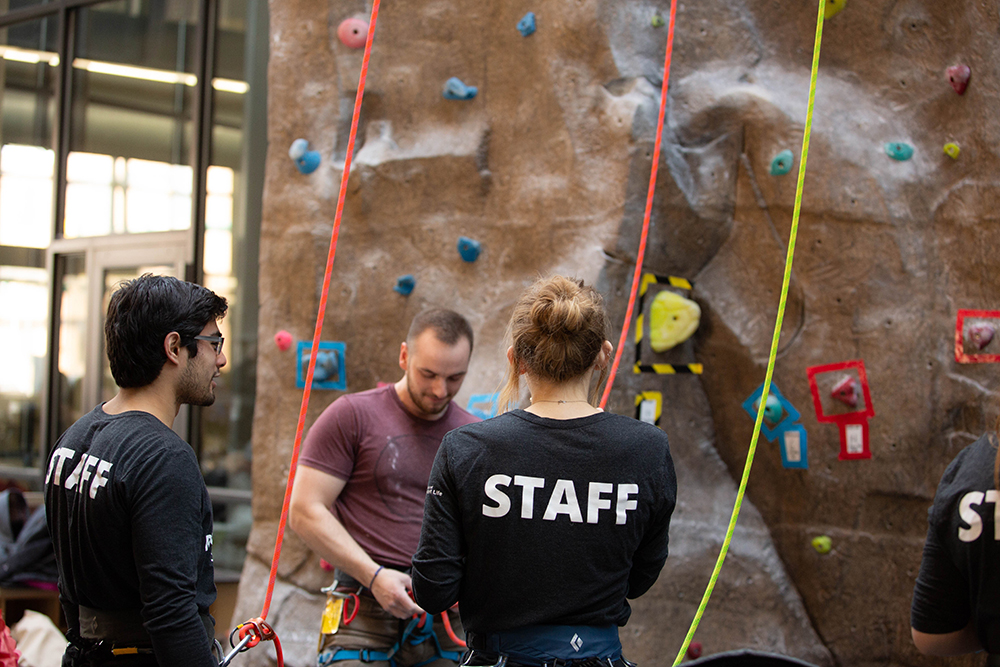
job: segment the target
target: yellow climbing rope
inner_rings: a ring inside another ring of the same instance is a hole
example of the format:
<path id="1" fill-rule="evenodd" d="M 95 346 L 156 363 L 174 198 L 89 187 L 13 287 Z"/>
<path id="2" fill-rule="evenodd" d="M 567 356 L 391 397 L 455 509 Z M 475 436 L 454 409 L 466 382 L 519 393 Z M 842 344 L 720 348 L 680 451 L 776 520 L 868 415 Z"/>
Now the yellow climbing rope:
<path id="1" fill-rule="evenodd" d="M 749 477 L 769 393 L 787 298 L 798 227 L 812 122 L 825 11 L 826 0 L 819 0 L 817 21 L 807 110 L 791 227 L 779 304 L 766 373 L 749 450 L 733 510 L 725 538 L 707 588 L 681 648 L 673 664 L 676 667 L 684 657 L 695 633 L 716 583 L 728 550 L 738 518 Z"/>

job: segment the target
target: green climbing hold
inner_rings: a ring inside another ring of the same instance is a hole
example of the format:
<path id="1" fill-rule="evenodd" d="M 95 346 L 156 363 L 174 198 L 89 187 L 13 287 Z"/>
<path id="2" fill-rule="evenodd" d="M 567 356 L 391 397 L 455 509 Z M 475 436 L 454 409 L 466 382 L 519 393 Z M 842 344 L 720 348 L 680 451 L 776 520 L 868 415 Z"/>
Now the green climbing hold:
<path id="1" fill-rule="evenodd" d="M 655 13 L 651 20 L 651 25 L 655 28 L 659 28 L 665 26 L 666 24 L 663 18 L 659 13 Z"/>
<path id="2" fill-rule="evenodd" d="M 888 156 L 898 161 L 905 161 L 910 159 L 913 155 L 914 151 L 913 147 L 908 144 L 901 142 L 891 142 L 885 144 L 885 151 Z"/>
<path id="3" fill-rule="evenodd" d="M 816 551 L 821 554 L 826 554 L 830 552 L 832 548 L 832 541 L 830 537 L 825 535 L 821 535 L 812 539 L 811 544 Z"/>
<path id="4" fill-rule="evenodd" d="M 770 172 L 773 175 L 784 175 L 790 172 L 794 162 L 793 154 L 790 150 L 786 149 L 777 154 L 773 159 L 771 163 Z"/>
<path id="5" fill-rule="evenodd" d="M 955 143 L 948 143 L 944 145 L 943 150 L 944 153 L 953 159 L 958 159 L 960 152 L 960 147 Z"/>
<path id="6" fill-rule="evenodd" d="M 824 9 L 824 18 L 829 19 L 835 16 L 843 10 L 846 4 L 846 0 L 827 0 Z"/>

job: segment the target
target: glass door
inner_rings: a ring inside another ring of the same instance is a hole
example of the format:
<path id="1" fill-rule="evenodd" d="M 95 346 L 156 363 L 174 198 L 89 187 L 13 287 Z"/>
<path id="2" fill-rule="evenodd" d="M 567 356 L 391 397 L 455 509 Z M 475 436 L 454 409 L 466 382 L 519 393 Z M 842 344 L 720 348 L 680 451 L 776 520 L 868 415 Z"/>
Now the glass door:
<path id="1" fill-rule="evenodd" d="M 52 244 L 60 250 L 52 253 L 59 295 L 56 300 L 56 341 L 55 372 L 52 378 L 52 405 L 59 407 L 50 419 L 56 437 L 89 410 L 113 397 L 118 389 L 112 377 L 105 352 L 103 327 L 110 297 L 120 282 L 148 273 L 174 276 L 183 279 L 190 251 L 190 236 L 186 231 L 109 239 L 70 241 Z M 184 438 L 188 436 L 189 413 L 185 405 L 174 424 L 174 430 Z"/>

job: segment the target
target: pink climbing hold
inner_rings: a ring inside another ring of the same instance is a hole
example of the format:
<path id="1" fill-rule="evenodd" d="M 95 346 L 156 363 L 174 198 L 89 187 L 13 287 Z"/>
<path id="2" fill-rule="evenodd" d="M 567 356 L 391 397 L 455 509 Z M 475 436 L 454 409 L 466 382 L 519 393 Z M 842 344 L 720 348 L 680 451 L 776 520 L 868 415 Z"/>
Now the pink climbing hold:
<path id="1" fill-rule="evenodd" d="M 356 18 L 349 18 L 340 23 L 337 32 L 338 37 L 343 44 L 352 49 L 361 49 L 365 47 L 369 26 L 366 21 Z"/>
<path id="2" fill-rule="evenodd" d="M 858 404 L 858 385 L 855 379 L 850 376 L 846 376 L 832 388 L 831 396 L 852 408 L 856 408 Z"/>
<path id="3" fill-rule="evenodd" d="M 292 335 L 283 329 L 275 334 L 274 338 L 276 346 L 282 351 L 286 351 L 291 347 L 293 340 Z"/>
<path id="4" fill-rule="evenodd" d="M 958 95 L 963 95 L 968 85 L 971 75 L 971 71 L 970 66 L 959 64 L 947 68 L 946 72 L 950 84 Z"/>
<path id="5" fill-rule="evenodd" d="M 970 340 L 980 351 L 989 345 L 993 338 L 995 333 L 995 328 L 989 323 L 982 322 L 970 325 L 968 335 Z"/>

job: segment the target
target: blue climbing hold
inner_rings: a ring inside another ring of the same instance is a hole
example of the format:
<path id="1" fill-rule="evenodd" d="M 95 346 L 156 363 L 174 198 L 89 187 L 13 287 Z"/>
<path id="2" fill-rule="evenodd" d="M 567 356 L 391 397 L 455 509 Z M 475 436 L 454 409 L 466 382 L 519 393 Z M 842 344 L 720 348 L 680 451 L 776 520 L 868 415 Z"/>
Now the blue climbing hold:
<path id="1" fill-rule="evenodd" d="M 536 31 L 536 18 L 534 12 L 528 12 L 517 24 L 517 29 L 523 37 L 528 37 Z"/>
<path id="2" fill-rule="evenodd" d="M 792 151 L 787 149 L 777 154 L 772 160 L 770 168 L 770 173 L 773 175 L 784 175 L 789 173 L 794 163 L 794 157 Z"/>
<path id="3" fill-rule="evenodd" d="M 476 261 L 481 251 L 481 246 L 480 242 L 464 236 L 460 236 L 457 245 L 458 251 L 464 261 L 472 263 Z"/>
<path id="4" fill-rule="evenodd" d="M 309 174 L 315 171 L 321 163 L 321 156 L 319 152 L 315 151 L 308 151 L 302 158 L 296 161 L 296 165 L 301 174 Z"/>
<path id="5" fill-rule="evenodd" d="M 339 359 L 336 350 L 322 351 L 317 352 L 316 364 L 313 378 L 315 382 L 321 382 L 336 381 L 339 377 Z"/>
<path id="6" fill-rule="evenodd" d="M 785 411 L 780 399 L 774 393 L 769 393 L 768 398 L 765 404 L 764 419 L 772 426 L 780 423 Z M 755 409 L 759 409 L 759 398 L 754 404 Z"/>
<path id="7" fill-rule="evenodd" d="M 396 284 L 393 289 L 399 293 L 405 296 L 409 295 L 415 287 L 416 281 L 412 274 L 407 274 L 397 278 Z"/>
<path id="8" fill-rule="evenodd" d="M 443 97 L 447 99 L 456 100 L 466 100 L 473 99 L 478 94 L 478 88 L 474 86 L 468 86 L 456 77 L 451 77 L 445 84 L 443 91 Z"/>
<path id="9" fill-rule="evenodd" d="M 913 147 L 906 143 L 900 142 L 890 142 L 885 144 L 885 151 L 888 156 L 898 161 L 905 161 L 910 159 L 913 155 L 914 151 Z"/>
<path id="10" fill-rule="evenodd" d="M 307 140 L 299 138 L 293 141 L 288 153 L 290 158 L 294 161 L 298 170 L 303 174 L 309 174 L 317 169 L 321 161 L 321 156 L 319 152 L 308 150 L 309 145 Z"/>

